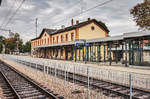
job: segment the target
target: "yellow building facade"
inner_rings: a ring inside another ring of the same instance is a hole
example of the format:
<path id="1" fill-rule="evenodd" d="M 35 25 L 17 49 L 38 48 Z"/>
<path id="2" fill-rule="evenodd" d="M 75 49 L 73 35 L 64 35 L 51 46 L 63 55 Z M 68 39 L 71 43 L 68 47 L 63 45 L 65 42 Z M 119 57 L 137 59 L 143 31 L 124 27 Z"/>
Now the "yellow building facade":
<path id="1" fill-rule="evenodd" d="M 73 60 L 84 60 L 85 58 L 85 53 L 87 54 L 86 57 L 88 58 L 92 57 L 94 58 L 94 56 L 97 57 L 98 53 L 98 46 L 92 46 L 94 47 L 88 46 L 89 47 L 81 46 L 76 46 L 76 42 L 81 42 L 81 44 L 85 41 L 89 39 L 101 38 L 108 37 L 109 30 L 106 27 L 102 22 L 98 21 L 95 19 L 89 19 L 86 21 L 82 22 L 76 21 L 75 25 L 72 19 L 72 22 L 71 20 L 72 25 L 68 27 L 62 26 L 62 28 L 58 30 L 52 29 L 43 29 L 39 37 L 36 38 L 31 40 L 31 56 L 34 57 L 50 58 L 54 59 Z M 99 50 L 103 50 L 102 47 Z M 93 53 L 90 53 L 91 49 Z M 100 54 L 103 55 L 103 53 Z M 99 60 L 97 59 L 95 59 L 95 60 Z M 100 57 L 102 57 L 101 55 Z"/>

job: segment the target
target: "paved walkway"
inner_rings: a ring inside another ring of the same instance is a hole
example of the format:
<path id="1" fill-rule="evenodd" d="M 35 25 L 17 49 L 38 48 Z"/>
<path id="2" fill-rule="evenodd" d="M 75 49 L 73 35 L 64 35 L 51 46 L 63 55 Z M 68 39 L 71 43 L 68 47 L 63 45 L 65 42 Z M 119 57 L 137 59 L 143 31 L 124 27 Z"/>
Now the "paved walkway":
<path id="1" fill-rule="evenodd" d="M 94 67 L 104 69 L 102 68 L 107 69 L 120 71 L 131 72 L 137 73 L 146 74 L 150 75 L 150 65 L 149 67 L 147 66 L 132 66 L 126 67 L 120 63 L 121 64 L 115 64 L 117 65 L 113 64 L 112 65 L 111 67 L 108 62 L 106 63 L 100 63 L 102 64 L 94 63 L 86 63 L 86 66 Z M 65 61 L 66 63 L 71 63 L 80 64 L 85 66 L 85 63 L 83 62 L 79 62 L 69 61 Z M 49 60 L 53 60 L 52 59 L 38 58 L 34 58 L 37 59 L 41 59 L 42 61 L 47 60 L 45 61 Z M 63 61 L 65 60 L 57 60 L 57 62 L 60 61 L 61 62 L 65 62 Z M 27 56 L 23 56 L 26 57 L 31 58 L 33 57 Z"/>

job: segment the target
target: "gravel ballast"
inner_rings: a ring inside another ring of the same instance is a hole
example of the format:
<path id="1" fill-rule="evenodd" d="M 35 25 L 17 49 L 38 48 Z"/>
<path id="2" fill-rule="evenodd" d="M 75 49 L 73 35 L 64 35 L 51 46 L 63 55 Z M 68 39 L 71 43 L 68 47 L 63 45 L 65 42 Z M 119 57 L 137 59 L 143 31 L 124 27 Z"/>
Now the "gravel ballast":
<path id="1" fill-rule="evenodd" d="M 34 80 L 45 86 L 52 91 L 54 91 L 52 92 L 59 95 L 57 96 L 62 96 L 66 99 L 87 99 L 89 98 L 86 97 L 88 96 L 87 92 L 87 88 L 86 88 L 83 86 L 82 86 L 68 82 L 66 80 L 66 82 L 62 79 L 52 76 L 42 72 L 36 70 L 21 64 L 19 64 L 15 62 L 6 60 L 1 58 L 1 60 L 2 60 L 6 63 L 12 66 L 21 72 L 25 74 Z M 113 98 L 111 97 L 108 97 L 112 95 L 111 94 L 107 96 L 103 94 L 107 94 L 108 94 L 107 92 L 105 93 L 104 91 L 102 92 L 98 92 L 94 90 L 90 90 L 90 97 L 89 99 L 108 99 L 112 99 Z M 113 97 L 115 99 L 119 99 L 119 97 Z"/>

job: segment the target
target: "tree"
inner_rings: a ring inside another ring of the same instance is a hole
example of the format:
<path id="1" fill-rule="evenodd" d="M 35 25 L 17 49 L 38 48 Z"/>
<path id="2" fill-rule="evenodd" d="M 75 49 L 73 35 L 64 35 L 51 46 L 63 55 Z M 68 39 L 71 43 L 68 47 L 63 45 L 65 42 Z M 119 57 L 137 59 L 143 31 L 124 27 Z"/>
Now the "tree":
<path id="1" fill-rule="evenodd" d="M 16 47 L 16 40 L 13 38 L 8 38 L 5 40 L 6 46 L 6 53 L 14 52 Z"/>
<path id="2" fill-rule="evenodd" d="M 130 12 L 133 16 L 133 17 L 136 22 L 137 26 L 141 27 L 139 28 L 145 30 L 150 30 L 150 0 L 146 0 L 142 3 L 140 3 L 133 7 Z"/>
<path id="3" fill-rule="evenodd" d="M 31 48 L 31 43 L 32 42 L 28 41 L 26 43 L 22 45 L 22 52 L 30 52 Z"/>
<path id="4" fill-rule="evenodd" d="M 0 54 L 2 51 L 4 46 L 3 46 L 5 43 L 5 37 L 1 36 L 0 37 Z"/>
<path id="5" fill-rule="evenodd" d="M 19 52 L 21 50 L 23 42 L 22 39 L 21 39 L 19 34 L 17 33 L 15 33 L 14 37 L 8 38 L 5 40 L 6 46 L 6 53 L 15 52 L 16 52 L 17 48 L 17 44 L 18 42 L 18 46 Z"/>

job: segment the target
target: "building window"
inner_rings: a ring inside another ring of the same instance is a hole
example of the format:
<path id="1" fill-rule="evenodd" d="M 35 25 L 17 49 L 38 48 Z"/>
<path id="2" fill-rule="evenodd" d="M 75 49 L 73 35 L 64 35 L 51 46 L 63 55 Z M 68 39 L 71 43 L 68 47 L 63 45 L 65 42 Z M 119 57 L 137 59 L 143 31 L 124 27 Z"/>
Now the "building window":
<path id="1" fill-rule="evenodd" d="M 36 42 L 36 47 L 37 45 L 37 40 Z"/>
<path id="2" fill-rule="evenodd" d="M 53 36 L 53 42 L 54 44 L 54 39 L 55 39 Z"/>
<path id="3" fill-rule="evenodd" d="M 36 45 L 36 40 L 35 42 L 35 47 Z"/>
<path id="4" fill-rule="evenodd" d="M 45 45 L 46 43 L 46 38 L 45 40 Z"/>
<path id="5" fill-rule="evenodd" d="M 74 38 L 74 33 L 71 33 L 71 39 L 73 42 Z"/>
<path id="6" fill-rule="evenodd" d="M 54 36 L 53 39 L 53 43 L 56 43 L 56 40 Z"/>
<path id="7" fill-rule="evenodd" d="M 61 56 L 63 56 L 63 49 L 61 49 Z"/>
<path id="8" fill-rule="evenodd" d="M 49 38 L 47 38 L 47 42 L 49 45 Z"/>
<path id="9" fill-rule="evenodd" d="M 58 44 L 59 37 L 58 35 L 57 38 L 57 42 Z"/>
<path id="10" fill-rule="evenodd" d="M 50 45 L 52 42 L 52 38 L 50 36 Z"/>
<path id="11" fill-rule="evenodd" d="M 64 35 L 61 35 L 61 42 L 64 42 Z"/>
<path id="12" fill-rule="evenodd" d="M 66 34 L 66 41 L 68 41 L 68 34 Z"/>
<path id="13" fill-rule="evenodd" d="M 51 44 L 51 38 L 49 38 L 49 44 Z"/>
<path id="14" fill-rule="evenodd" d="M 91 30 L 95 30 L 95 27 L 93 26 L 91 26 Z"/>
<path id="15" fill-rule="evenodd" d="M 38 41 L 38 47 L 39 45 L 39 39 Z"/>

